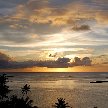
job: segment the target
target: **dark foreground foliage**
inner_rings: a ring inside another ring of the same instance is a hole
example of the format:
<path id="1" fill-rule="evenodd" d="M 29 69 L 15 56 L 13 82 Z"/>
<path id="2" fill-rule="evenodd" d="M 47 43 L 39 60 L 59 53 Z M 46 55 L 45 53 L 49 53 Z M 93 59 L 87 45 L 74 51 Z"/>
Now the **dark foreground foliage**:
<path id="1" fill-rule="evenodd" d="M 37 108 L 37 106 L 32 106 L 33 100 L 31 100 L 29 96 L 27 94 L 30 90 L 30 85 L 26 85 L 28 84 L 24 85 L 24 86 L 21 91 L 22 91 L 22 95 L 23 96 L 19 97 L 16 95 L 8 96 L 8 94 L 9 94 L 11 90 L 10 90 L 8 85 L 7 87 L 8 78 L 9 77 L 5 74 L 1 75 L 0 76 L 0 108 Z"/>
<path id="2" fill-rule="evenodd" d="M 67 105 L 69 104 L 65 102 L 65 99 L 61 98 L 56 99 L 58 100 L 57 104 L 56 102 L 54 106 L 56 108 L 66 108 L 71 106 Z"/>

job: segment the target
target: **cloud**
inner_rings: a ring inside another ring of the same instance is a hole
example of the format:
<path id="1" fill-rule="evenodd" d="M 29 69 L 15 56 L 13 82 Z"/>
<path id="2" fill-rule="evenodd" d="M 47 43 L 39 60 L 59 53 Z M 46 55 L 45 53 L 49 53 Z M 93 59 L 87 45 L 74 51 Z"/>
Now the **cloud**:
<path id="1" fill-rule="evenodd" d="M 74 66 L 91 66 L 91 64 L 92 60 L 88 57 L 85 57 L 81 59 L 82 58 L 76 57 L 74 59 L 73 65 L 74 63 Z"/>
<path id="2" fill-rule="evenodd" d="M 21 62 L 17 63 L 17 67 L 21 68 L 22 67 L 31 67 L 35 66 L 40 67 L 55 68 L 66 68 L 76 66 L 91 66 L 91 62 L 92 62 L 89 57 L 85 57 L 81 60 L 81 64 L 79 61 L 75 62 L 70 62 L 71 59 L 64 57 L 63 58 L 59 57 L 56 61 L 52 60 L 40 61 L 31 61 Z M 15 64 L 14 67 L 16 67 Z"/>
<path id="3" fill-rule="evenodd" d="M 72 29 L 72 30 L 77 31 L 85 31 L 90 30 L 90 29 L 89 25 L 81 25 L 79 26 L 74 26 Z"/>
<path id="4" fill-rule="evenodd" d="M 11 31 L 8 30 L 8 31 L 3 32 L 2 30 L 1 34 L 2 34 L 0 38 L 2 39 L 0 40 L 4 40 L 6 42 L 17 43 L 21 43 L 30 42 L 29 38 L 28 38 L 26 33 L 25 35 L 25 32 Z"/>
<path id="5" fill-rule="evenodd" d="M 82 60 L 82 65 L 87 66 L 91 66 L 91 64 L 92 60 L 88 57 L 84 57 Z"/>
<path id="6" fill-rule="evenodd" d="M 65 57 L 61 58 L 58 58 L 57 61 L 59 63 L 66 63 L 70 62 L 70 59 L 68 58 L 63 58 Z"/>
<path id="7" fill-rule="evenodd" d="M 5 61 L 9 61 L 10 59 L 10 57 L 5 54 L 1 52 L 0 53 L 0 61 L 3 61 L 1 60 Z"/>
<path id="8" fill-rule="evenodd" d="M 57 55 L 57 53 L 53 53 L 55 54 L 49 54 L 49 57 L 56 57 Z"/>
<path id="9" fill-rule="evenodd" d="M 37 0 L 29 0 L 26 5 L 27 5 L 27 7 L 31 10 L 41 9 L 48 6 L 48 2 L 49 4 L 48 0 L 41 0 L 43 1 Z"/>
<path id="10" fill-rule="evenodd" d="M 75 61 L 74 62 L 70 62 L 71 60 L 71 59 L 64 57 L 60 57 L 56 60 L 51 60 L 37 61 L 33 60 L 35 61 L 31 60 L 23 61 L 18 61 L 20 62 L 12 60 L 10 57 L 5 54 L 0 52 L 0 68 L 4 69 L 5 68 L 11 68 L 9 69 L 18 68 L 24 68 L 35 67 L 33 66 L 37 67 L 41 67 L 56 68 L 64 68 L 76 66 L 90 66 L 92 61 L 91 61 L 89 57 L 85 57 L 81 59 L 83 60 L 79 59 L 81 58 L 75 57 Z"/>
<path id="11" fill-rule="evenodd" d="M 76 22 L 84 19 L 85 20 L 91 20 L 95 19 L 98 23 L 98 21 L 102 23 L 103 22 L 102 20 L 103 18 L 104 22 L 107 22 L 107 12 L 101 9 L 103 11 L 97 11 L 96 7 L 98 6 L 94 4 L 96 3 L 94 1 L 93 4 L 93 9 L 92 9 L 88 6 L 90 5 L 84 2 L 80 2 L 78 5 L 78 2 L 70 2 L 66 4 L 65 8 L 63 7 L 60 8 L 55 6 L 51 6 L 50 4 L 51 2 L 46 0 L 44 1 L 35 0 L 31 0 L 25 5 L 19 6 L 17 7 L 18 9 L 16 16 L 16 18 L 23 18 L 21 19 L 27 18 L 25 19 L 33 23 L 41 23 L 45 24 L 46 23 L 54 25 L 63 25 L 72 24 Z"/>
<path id="12" fill-rule="evenodd" d="M 19 29 L 24 29 L 25 28 L 26 30 L 27 26 L 26 25 L 18 24 L 13 24 L 8 26 L 11 28 L 16 29 L 18 30 Z"/>
<path id="13" fill-rule="evenodd" d="M 74 60 L 74 65 L 80 65 L 78 66 L 82 65 L 82 63 L 81 58 L 77 57 L 75 57 Z"/>
<path id="14" fill-rule="evenodd" d="M 107 33 L 108 27 L 107 28 L 108 21 L 108 11 L 107 13 L 108 7 L 108 1 L 106 0 L 90 0 L 92 1 L 86 0 L 54 0 L 10 0 L 8 1 L 4 0 L 0 0 L 0 48 L 9 51 L 13 51 L 13 53 L 8 53 L 14 55 L 16 55 L 15 51 L 18 51 L 17 56 L 19 53 L 19 56 L 21 51 L 18 50 L 24 50 L 23 55 L 29 49 L 33 50 L 32 49 L 40 51 L 40 52 L 46 48 L 50 51 L 50 48 L 56 48 L 61 51 L 62 54 L 58 55 L 54 58 L 61 57 L 69 57 L 73 54 L 80 57 L 89 56 L 95 54 L 100 54 L 103 52 L 108 52 L 104 50 L 103 49 L 99 50 L 101 46 L 107 48 L 108 42 L 108 31 Z M 77 47 L 92 48 L 95 50 L 93 51 L 85 50 L 71 51 L 73 50 L 68 48 L 71 47 L 69 48 Z M 49 58 L 50 59 L 54 59 L 53 54 L 52 52 Z M 41 58 L 38 59 L 44 59 L 46 56 L 42 54 L 42 56 L 43 57 L 37 56 Z M 64 28 L 68 28 L 70 29 L 65 32 L 61 29 L 66 29 Z M 62 48 L 66 48 L 64 52 Z M 95 49 L 94 47 L 99 47 Z M 47 55 L 48 57 L 48 52 Z M 25 58 L 26 59 L 27 55 Z"/>
<path id="15" fill-rule="evenodd" d="M 100 11 L 102 12 L 97 12 L 96 14 L 96 18 L 94 19 L 96 19 L 98 23 L 107 25 L 108 23 L 108 11 Z"/>
<path id="16" fill-rule="evenodd" d="M 97 56 L 93 56 L 92 59 L 93 64 L 107 64 L 108 60 L 108 54 L 106 53 L 105 55 L 104 53 L 102 54 Z"/>
<path id="17" fill-rule="evenodd" d="M 59 2 L 59 7 L 56 2 L 58 2 L 57 0 L 54 4 L 53 1 L 47 0 L 29 0 L 24 3 L 24 0 L 22 0 L 22 5 L 20 0 L 20 2 L 15 1 L 14 6 L 15 7 L 16 5 L 16 9 L 12 9 L 15 11 L 13 12 L 10 10 L 13 14 L 10 14 L 7 16 L 8 13 L 10 13 L 9 11 L 7 14 L 6 11 L 6 7 L 5 9 L 1 11 L 1 15 L 2 14 L 4 10 L 6 14 L 4 14 L 8 17 L 5 19 L 4 18 L 1 20 L 7 20 L 7 19 L 13 21 L 21 21 L 23 20 L 33 24 L 49 24 L 58 26 L 59 25 L 72 25 L 77 22 L 90 20 L 91 21 L 96 21 L 100 23 L 108 23 L 108 17 L 107 6 L 106 1 L 100 1 L 102 2 L 95 0 L 96 1 L 91 1 L 91 3 L 87 1 L 85 3 L 85 0 L 79 1 L 69 1 L 65 3 L 66 2 L 62 1 L 61 6 Z M 7 4 L 9 3 L 8 1 Z M 13 7 L 12 5 L 11 7 Z"/>
<path id="18" fill-rule="evenodd" d="M 3 68 L 8 67 L 9 63 L 11 60 L 11 58 L 5 54 L 1 52 L 0 53 L 0 68 Z"/>
<path id="19" fill-rule="evenodd" d="M 104 62 L 101 64 L 108 64 L 108 62 Z"/>
<path id="20" fill-rule="evenodd" d="M 40 35 L 39 35 L 34 32 L 34 34 L 32 31 L 32 33 L 28 31 L 24 30 L 26 31 L 22 30 L 20 30 L 20 33 L 19 30 L 16 29 L 17 26 L 21 27 L 20 28 L 20 29 L 23 27 L 21 26 L 17 25 L 13 26 L 15 25 L 11 25 L 11 28 L 16 28 L 14 30 L 12 29 L 6 29 L 8 30 L 2 29 L 0 31 L 0 37 L 1 43 L 5 42 L 5 46 L 7 44 L 11 44 L 9 45 L 14 44 L 15 46 L 15 44 L 19 45 L 16 43 L 24 44 L 22 45 L 29 43 L 29 44 L 35 42 L 37 42 L 38 40 L 38 42 L 43 40 Z"/>

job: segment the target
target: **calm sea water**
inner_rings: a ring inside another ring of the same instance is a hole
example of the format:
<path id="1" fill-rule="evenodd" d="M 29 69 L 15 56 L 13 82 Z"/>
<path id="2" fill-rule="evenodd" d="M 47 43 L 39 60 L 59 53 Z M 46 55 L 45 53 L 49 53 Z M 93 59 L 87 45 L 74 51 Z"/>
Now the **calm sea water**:
<path id="1" fill-rule="evenodd" d="M 108 73 L 103 73 L 105 72 L 99 73 L 66 73 L 60 72 L 62 73 L 6 73 L 15 77 L 9 77 L 10 81 L 8 84 L 13 91 L 13 93 L 21 95 L 20 89 L 23 85 L 27 83 L 28 84 L 31 86 L 31 93 L 29 94 L 32 100 L 33 98 L 34 102 L 33 104 L 38 106 L 40 108 L 52 108 L 52 106 L 57 100 L 57 98 L 62 97 L 66 99 L 66 103 L 67 101 L 71 107 L 72 105 L 72 108 L 93 108 L 94 106 L 98 106 L 98 108 L 108 108 L 108 83 L 89 83 L 90 81 L 101 80 L 108 80 Z"/>

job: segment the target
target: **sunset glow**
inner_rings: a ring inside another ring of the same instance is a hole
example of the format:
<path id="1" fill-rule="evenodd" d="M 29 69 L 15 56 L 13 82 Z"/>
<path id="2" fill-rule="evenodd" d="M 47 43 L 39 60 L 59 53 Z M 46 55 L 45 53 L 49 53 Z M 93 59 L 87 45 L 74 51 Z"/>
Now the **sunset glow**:
<path id="1" fill-rule="evenodd" d="M 8 68 L 13 70 L 16 69 L 16 71 L 20 70 L 24 71 L 25 68 L 26 70 L 30 67 L 30 71 L 43 71 L 47 72 L 54 71 L 58 72 L 63 71 L 61 72 L 86 71 L 96 71 L 100 70 L 97 67 L 101 68 L 100 71 L 107 71 L 106 67 L 108 66 L 108 8 L 108 1 L 106 0 L 100 1 L 102 0 L 94 0 L 96 1 L 90 0 L 50 0 L 15 0 L 5 1 L 1 0 L 0 3 L 0 51 L 1 69 L 7 70 Z M 5 65 L 4 61 L 10 63 Z M 38 66 L 39 70 L 33 68 Z M 89 66 L 91 67 L 86 67 L 87 69 L 82 66 Z M 81 66 L 80 69 L 76 66 Z M 48 68 L 45 71 L 44 68 Z M 3 64 L 2 62 L 3 59 Z"/>

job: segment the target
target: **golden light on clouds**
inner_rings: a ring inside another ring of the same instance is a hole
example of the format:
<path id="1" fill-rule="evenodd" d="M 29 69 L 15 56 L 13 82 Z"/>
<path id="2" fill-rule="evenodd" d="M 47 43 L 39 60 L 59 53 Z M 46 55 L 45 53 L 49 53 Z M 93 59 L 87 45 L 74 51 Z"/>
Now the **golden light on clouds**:
<path id="1" fill-rule="evenodd" d="M 88 71 L 86 68 L 82 66 L 85 70 L 76 66 L 79 64 L 84 66 L 89 60 L 89 65 L 91 65 L 91 68 L 87 67 L 90 70 L 94 69 L 92 65 L 102 65 L 101 69 L 106 70 L 106 67 L 102 64 L 108 64 L 108 24 L 108 4 L 107 0 L 90 0 L 92 1 L 84 0 L 57 0 L 59 1 L 53 0 L 26 0 L 28 1 L 23 0 L 17 1 L 12 0 L 10 1 L 0 1 L 1 6 L 0 7 L 0 52 L 4 52 L 4 57 L 8 56 L 15 59 L 8 65 L 12 64 L 12 66 L 18 67 L 19 71 L 20 66 L 33 69 L 29 67 L 39 67 L 41 68 L 36 68 L 31 71 L 38 71 L 38 69 L 41 71 L 63 71 L 82 71 Z M 47 69 L 43 67 L 53 67 L 52 64 L 55 67 L 72 67 L 72 69 L 70 68 L 56 68 Z M 77 63 L 74 63 L 75 56 L 77 58 Z M 3 65 L 2 68 L 7 67 L 5 66 Z M 68 64 L 72 63 L 74 64 Z M 83 60 L 84 57 L 84 62 Z"/>

